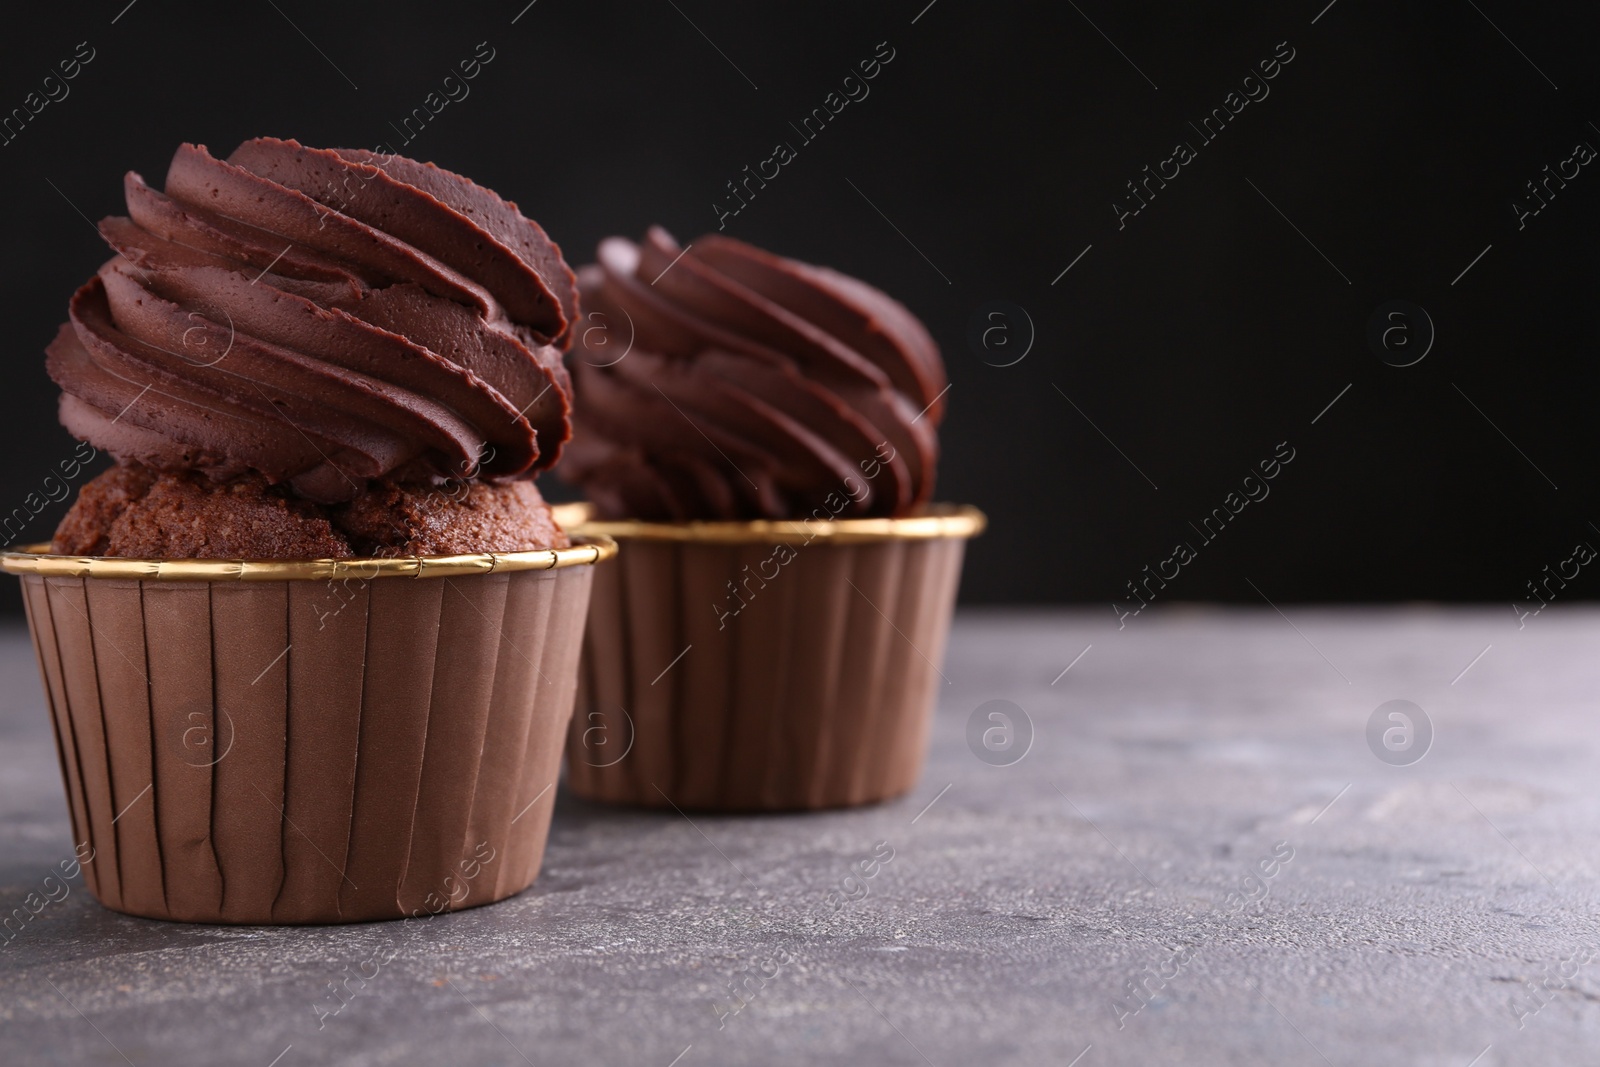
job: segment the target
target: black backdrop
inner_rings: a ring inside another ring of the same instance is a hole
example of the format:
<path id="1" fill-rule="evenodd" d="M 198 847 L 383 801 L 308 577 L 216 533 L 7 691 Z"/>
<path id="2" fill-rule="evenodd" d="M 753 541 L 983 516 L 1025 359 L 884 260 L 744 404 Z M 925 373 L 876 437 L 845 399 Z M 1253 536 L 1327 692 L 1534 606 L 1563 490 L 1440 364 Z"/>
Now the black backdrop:
<path id="1" fill-rule="evenodd" d="M 0 474 L 0 511 L 22 505 L 73 445 L 58 425 L 41 355 L 71 292 L 107 254 L 85 219 L 120 212 L 120 174 L 131 167 L 157 182 L 175 145 L 190 139 L 224 154 L 246 137 L 271 133 L 319 145 L 388 146 L 460 171 L 516 200 L 582 263 L 602 236 L 663 224 L 683 240 L 716 227 L 727 184 L 789 141 L 797 156 L 725 226 L 732 235 L 866 278 L 909 304 L 941 341 L 952 376 L 940 496 L 983 506 L 993 526 L 968 557 L 968 601 L 1119 601 L 1147 567 L 1173 575 L 1160 600 L 1516 599 L 1556 569 L 1571 580 L 1540 587 L 1565 599 L 1596 594 L 1600 580 L 1572 561 L 1577 542 L 1600 543 L 1595 493 L 1595 243 L 1600 163 L 1584 165 L 1580 142 L 1600 149 L 1594 26 L 1575 4 L 1353 0 L 1223 4 L 1012 3 L 966 0 L 760 4 L 713 0 L 511 0 L 485 5 L 112 2 L 7 11 L 0 111 L 57 95 L 0 147 L 9 369 L 1 400 L 9 460 Z M 494 56 L 407 144 L 396 128 L 465 58 Z M 849 87 L 857 95 L 808 143 L 790 126 Z M 843 79 L 883 44 L 894 56 L 863 89 Z M 1385 345 L 1369 342 L 1369 322 L 1393 300 L 1399 308 Z M 44 82 L 61 61 L 93 50 L 71 82 Z M 1272 481 L 1244 481 L 1261 462 L 1290 449 Z M 24 537 L 46 537 L 65 504 L 35 518 Z"/>

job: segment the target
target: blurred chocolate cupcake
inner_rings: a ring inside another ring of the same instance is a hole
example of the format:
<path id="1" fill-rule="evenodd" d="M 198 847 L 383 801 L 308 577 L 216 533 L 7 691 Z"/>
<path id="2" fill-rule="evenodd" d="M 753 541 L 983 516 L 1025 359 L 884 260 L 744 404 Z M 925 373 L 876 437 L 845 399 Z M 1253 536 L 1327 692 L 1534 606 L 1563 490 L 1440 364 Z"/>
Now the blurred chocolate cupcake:
<path id="1" fill-rule="evenodd" d="M 774 810 L 830 807 L 878 801 L 910 790 L 920 772 L 966 538 L 980 532 L 984 518 L 973 509 L 931 505 L 946 379 L 936 344 L 906 308 L 864 282 L 711 234 L 682 247 L 656 227 L 641 244 L 611 237 L 580 275 L 582 316 L 571 361 L 577 400 L 574 432 L 563 471 L 591 503 L 573 519 L 626 545 L 618 565 L 597 577 L 568 755 L 569 783 L 581 795 L 614 802 L 720 810 Z"/>
<path id="2" fill-rule="evenodd" d="M 162 192 L 127 174 L 127 214 L 99 225 L 115 254 L 76 294 L 47 358 L 65 428 L 118 462 L 83 488 L 51 544 L 3 556 L 3 567 L 20 576 L 56 732 L 87 885 L 106 906 L 142 916 L 204 922 L 318 923 L 418 916 L 499 900 L 528 886 L 541 863 L 594 564 L 615 550 L 604 538 L 568 539 L 530 479 L 555 461 L 569 434 L 570 383 L 560 357 L 576 318 L 575 280 L 553 242 L 513 204 L 451 172 L 399 157 L 258 138 L 221 161 L 194 144 L 177 150 Z"/>

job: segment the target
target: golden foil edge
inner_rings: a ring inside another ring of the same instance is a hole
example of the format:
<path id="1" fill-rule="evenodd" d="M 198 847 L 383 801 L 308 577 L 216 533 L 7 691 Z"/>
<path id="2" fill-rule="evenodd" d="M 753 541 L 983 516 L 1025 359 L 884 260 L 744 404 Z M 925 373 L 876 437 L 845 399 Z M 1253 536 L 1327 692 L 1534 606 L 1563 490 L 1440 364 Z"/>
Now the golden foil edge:
<path id="1" fill-rule="evenodd" d="M 600 533 L 575 534 L 570 548 L 425 557 L 374 557 L 308 560 L 172 559 L 163 560 L 51 555 L 48 543 L 31 544 L 14 551 L 0 553 L 0 570 L 19 575 L 159 581 L 259 581 L 365 579 L 392 577 L 430 578 L 453 577 L 523 570 L 547 570 L 600 563 L 617 555 L 617 543 L 610 537 Z"/>
<path id="2" fill-rule="evenodd" d="M 679 523 L 626 520 L 591 520 L 592 506 L 584 502 L 553 505 L 557 523 L 568 531 L 607 538 L 710 543 L 772 543 L 815 540 L 833 543 L 859 543 L 960 538 L 965 540 L 980 535 L 987 526 L 987 516 L 971 505 L 935 504 L 919 515 L 897 518 L 879 518 L 723 521 L 699 521 Z"/>

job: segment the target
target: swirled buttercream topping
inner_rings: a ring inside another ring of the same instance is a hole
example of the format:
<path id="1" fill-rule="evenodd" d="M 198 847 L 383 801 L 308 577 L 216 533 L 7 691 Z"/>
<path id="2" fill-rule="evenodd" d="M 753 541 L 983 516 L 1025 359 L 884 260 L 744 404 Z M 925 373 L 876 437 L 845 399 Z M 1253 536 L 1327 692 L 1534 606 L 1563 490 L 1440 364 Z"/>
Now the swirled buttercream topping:
<path id="1" fill-rule="evenodd" d="M 600 244 L 597 263 L 579 272 L 583 312 L 572 360 L 579 409 L 563 476 L 580 485 L 604 517 L 673 520 L 905 515 L 930 500 L 946 376 L 937 346 L 919 321 L 903 306 L 869 285 L 829 269 L 776 256 L 724 236 L 705 236 L 682 248 L 663 230 L 653 227 L 641 244 L 614 237 Z"/>
<path id="2" fill-rule="evenodd" d="M 221 479 L 254 470 L 316 502 L 352 500 L 370 480 L 515 475 L 551 466 L 569 436 L 570 382 L 560 356 L 577 316 L 575 278 L 544 230 L 494 193 L 435 165 L 358 150 L 309 148 L 292 141 L 263 138 L 247 142 L 222 161 L 195 144 L 178 148 L 161 192 L 132 172 L 124 179 L 128 216 L 103 219 L 99 230 L 117 254 L 72 297 L 68 321 L 48 349 L 48 371 L 62 389 L 61 420 L 70 432 L 120 459 L 167 471 L 197 470 Z"/>

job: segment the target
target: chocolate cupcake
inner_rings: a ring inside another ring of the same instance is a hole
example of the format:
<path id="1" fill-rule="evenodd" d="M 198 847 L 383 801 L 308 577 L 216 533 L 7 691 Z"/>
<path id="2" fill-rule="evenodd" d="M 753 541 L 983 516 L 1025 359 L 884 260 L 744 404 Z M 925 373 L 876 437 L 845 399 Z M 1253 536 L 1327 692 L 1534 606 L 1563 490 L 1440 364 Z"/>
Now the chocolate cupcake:
<path id="1" fill-rule="evenodd" d="M 583 532 L 607 534 L 626 545 L 618 565 L 597 577 L 568 752 L 569 784 L 580 795 L 614 802 L 719 810 L 807 809 L 866 803 L 905 793 L 920 774 L 966 538 L 982 531 L 983 517 L 973 509 L 931 504 L 946 381 L 937 345 L 905 307 L 859 280 L 711 234 L 682 247 L 658 227 L 640 244 L 612 237 L 579 276 L 584 320 L 571 359 L 579 411 L 563 474 L 580 486 L 591 504 L 572 516 Z"/>
<path id="2" fill-rule="evenodd" d="M 616 551 L 604 537 L 567 538 L 530 478 L 556 461 L 569 434 L 570 384 L 561 356 L 576 318 L 575 280 L 555 244 L 511 203 L 449 171 L 398 157 L 258 138 L 221 161 L 193 144 L 177 150 L 162 192 L 127 174 L 128 216 L 103 219 L 99 229 L 116 254 L 76 294 L 47 358 L 65 428 L 118 462 L 84 488 L 50 544 L 3 556 L 4 569 L 19 574 L 57 737 L 86 884 L 105 906 L 143 916 L 201 922 L 320 923 L 418 916 L 500 900 L 530 885 L 541 861 L 595 563 Z"/>

